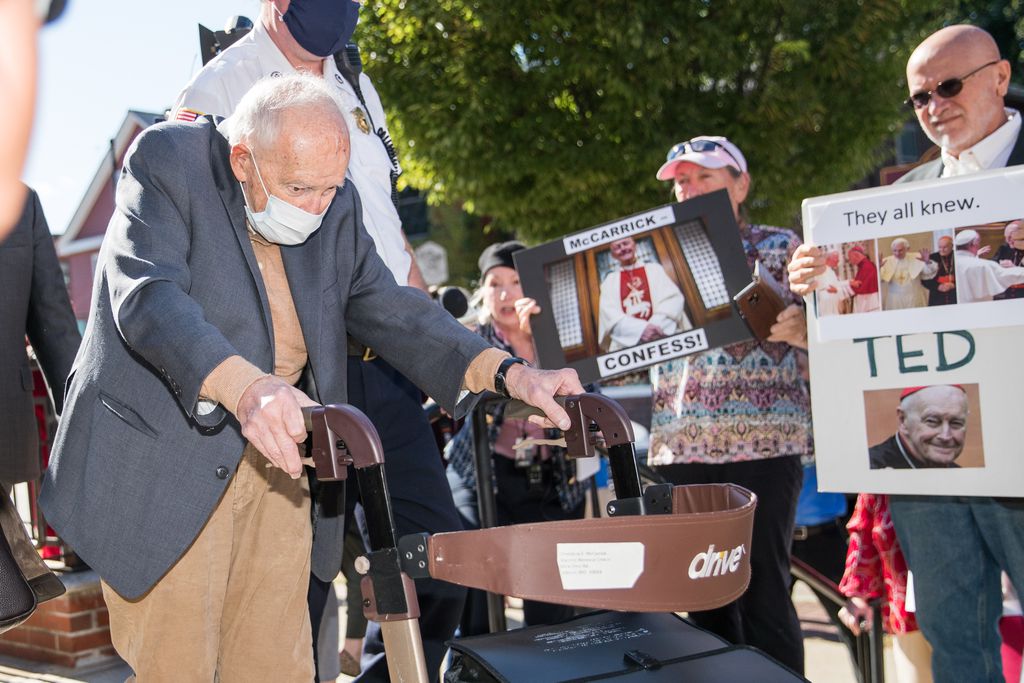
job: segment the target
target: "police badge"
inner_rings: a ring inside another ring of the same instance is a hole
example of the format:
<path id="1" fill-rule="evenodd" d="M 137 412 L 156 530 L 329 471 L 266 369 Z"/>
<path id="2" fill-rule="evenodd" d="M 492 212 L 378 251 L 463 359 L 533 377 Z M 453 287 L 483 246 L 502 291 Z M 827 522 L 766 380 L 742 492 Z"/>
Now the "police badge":
<path id="1" fill-rule="evenodd" d="M 352 111 L 357 126 L 362 133 L 366 134 L 370 133 L 370 125 L 365 111 L 359 107 L 355 107 Z"/>

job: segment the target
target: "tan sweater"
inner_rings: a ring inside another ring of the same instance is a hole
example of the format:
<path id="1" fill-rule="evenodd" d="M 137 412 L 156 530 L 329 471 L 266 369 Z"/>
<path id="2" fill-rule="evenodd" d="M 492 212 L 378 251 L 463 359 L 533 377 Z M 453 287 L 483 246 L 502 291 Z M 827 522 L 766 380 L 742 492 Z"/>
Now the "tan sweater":
<path id="1" fill-rule="evenodd" d="M 249 235 L 266 289 L 271 312 L 276 353 L 274 375 L 292 385 L 296 384 L 307 361 L 308 355 L 286 275 L 279 246 L 268 242 L 250 230 Z M 257 380 L 266 375 L 263 371 L 237 354 L 226 359 L 209 374 L 201 388 L 201 397 L 218 402 L 233 414 L 237 414 L 237 405 L 244 391 Z M 496 348 L 490 348 L 482 352 L 470 362 L 462 387 L 473 393 L 494 389 L 493 380 L 499 364 L 508 354 Z"/>

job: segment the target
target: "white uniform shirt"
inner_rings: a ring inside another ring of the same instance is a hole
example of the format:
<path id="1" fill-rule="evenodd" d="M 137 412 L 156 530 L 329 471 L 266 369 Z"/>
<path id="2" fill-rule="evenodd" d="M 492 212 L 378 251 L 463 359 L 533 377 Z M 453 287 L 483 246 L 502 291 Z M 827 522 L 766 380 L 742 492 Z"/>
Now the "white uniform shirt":
<path id="1" fill-rule="evenodd" d="M 360 74 L 360 88 L 366 100 L 371 130 L 365 133 L 360 129 L 356 110 L 365 110 L 353 88 L 338 71 L 332 57 L 324 60 L 324 76 L 327 82 L 336 87 L 343 105 L 342 113 L 348 126 L 351 140 L 351 156 L 346 176 L 355 186 L 362 202 L 364 226 L 376 245 L 377 251 L 400 285 L 407 285 L 411 261 L 401 229 L 401 222 L 391 198 L 390 173 L 393 167 L 380 138 L 373 131 L 380 127 L 387 130 L 384 112 L 378 95 L 366 74 Z M 206 65 L 180 93 L 172 110 L 171 118 L 187 119 L 195 115 L 211 114 L 229 117 L 245 93 L 262 77 L 295 73 L 296 71 L 273 42 L 262 22 L 257 22 L 253 30 Z"/>

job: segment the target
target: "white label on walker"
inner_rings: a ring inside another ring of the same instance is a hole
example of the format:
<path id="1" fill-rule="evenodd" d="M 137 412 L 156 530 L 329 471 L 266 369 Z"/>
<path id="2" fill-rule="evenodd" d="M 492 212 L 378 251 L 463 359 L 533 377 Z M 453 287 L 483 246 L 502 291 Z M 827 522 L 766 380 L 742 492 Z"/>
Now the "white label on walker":
<path id="1" fill-rule="evenodd" d="M 618 543 L 557 543 L 557 562 L 563 590 L 620 589 L 632 588 L 644 569 L 644 544 L 637 542 L 622 542 Z"/>

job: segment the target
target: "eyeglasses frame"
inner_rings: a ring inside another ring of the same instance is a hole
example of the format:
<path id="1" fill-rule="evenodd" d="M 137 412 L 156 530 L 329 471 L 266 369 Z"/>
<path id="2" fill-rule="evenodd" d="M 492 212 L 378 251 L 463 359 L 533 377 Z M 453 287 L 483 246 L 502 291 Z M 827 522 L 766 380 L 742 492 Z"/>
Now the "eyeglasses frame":
<path id="1" fill-rule="evenodd" d="M 990 66 L 1000 63 L 1002 59 L 989 62 L 978 67 L 966 74 L 962 76 L 950 78 L 939 82 L 932 90 L 915 93 L 909 96 L 903 103 L 911 109 L 922 109 L 928 106 L 933 96 L 937 94 L 944 99 L 951 99 L 956 97 L 961 93 L 965 81 L 982 70 Z M 956 88 L 956 92 L 947 96 L 938 91 L 946 85 Z M 925 97 L 924 102 L 919 105 L 916 98 Z M 959 86 L 953 86 L 954 83 L 959 83 Z"/>

